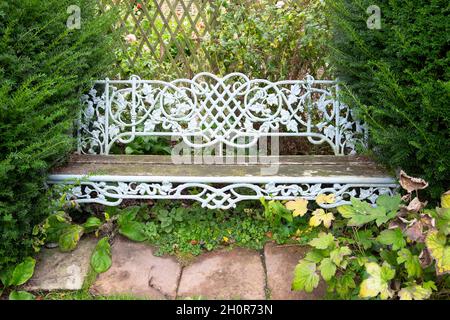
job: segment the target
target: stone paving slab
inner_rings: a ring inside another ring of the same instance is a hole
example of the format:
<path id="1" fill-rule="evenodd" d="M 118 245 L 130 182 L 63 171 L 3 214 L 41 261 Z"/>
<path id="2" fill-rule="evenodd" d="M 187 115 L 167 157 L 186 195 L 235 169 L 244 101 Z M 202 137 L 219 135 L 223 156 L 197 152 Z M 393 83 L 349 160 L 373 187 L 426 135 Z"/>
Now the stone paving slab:
<path id="1" fill-rule="evenodd" d="M 308 247 L 303 247 L 296 245 L 289 246 L 289 245 L 280 246 L 273 243 L 266 243 L 264 250 L 265 261 L 267 273 L 267 283 L 270 294 L 269 293 L 269 298 L 275 300 L 315 300 L 320 299 L 325 296 L 326 285 L 321 278 L 318 288 L 311 293 L 300 292 L 291 290 L 291 284 L 293 279 L 295 267 L 300 259 L 303 258 L 308 251 Z"/>
<path id="2" fill-rule="evenodd" d="M 98 240 L 94 238 L 83 238 L 74 251 L 67 253 L 63 253 L 57 248 L 50 249 L 46 248 L 42 249 L 37 258 L 35 270 L 33 277 L 23 286 L 24 290 L 31 291 L 35 291 L 42 290 L 46 291 L 55 290 L 77 290 L 81 289 L 85 278 L 89 270 L 90 258 Z"/>
<path id="3" fill-rule="evenodd" d="M 240 248 L 236 248 L 232 250 L 220 250 L 207 253 L 200 256 L 190 265 L 184 268 L 180 282 L 178 293 L 178 298 L 200 296 L 207 299 L 265 299 L 265 275 L 261 257 L 258 251 Z"/>
<path id="4" fill-rule="evenodd" d="M 158 257 L 154 256 L 155 249 L 148 245 L 141 243 L 132 242 L 122 237 L 116 237 L 112 246 L 112 266 L 107 272 L 100 274 L 90 289 L 92 294 L 101 295 L 128 294 L 155 299 L 174 299 L 181 272 L 181 267 L 174 257 Z"/>

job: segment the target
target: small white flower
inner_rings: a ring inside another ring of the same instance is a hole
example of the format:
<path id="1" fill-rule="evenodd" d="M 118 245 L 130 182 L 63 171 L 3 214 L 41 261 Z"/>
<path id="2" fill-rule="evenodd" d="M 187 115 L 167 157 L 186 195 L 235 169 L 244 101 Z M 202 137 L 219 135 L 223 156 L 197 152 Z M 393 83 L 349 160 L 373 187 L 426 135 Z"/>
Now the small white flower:
<path id="1" fill-rule="evenodd" d="M 285 4 L 285 2 L 283 1 L 278 1 L 275 6 L 279 9 L 281 9 Z"/>
<path id="2" fill-rule="evenodd" d="M 133 34 L 129 34 L 125 36 L 125 41 L 128 43 L 132 43 L 137 41 L 137 37 Z"/>

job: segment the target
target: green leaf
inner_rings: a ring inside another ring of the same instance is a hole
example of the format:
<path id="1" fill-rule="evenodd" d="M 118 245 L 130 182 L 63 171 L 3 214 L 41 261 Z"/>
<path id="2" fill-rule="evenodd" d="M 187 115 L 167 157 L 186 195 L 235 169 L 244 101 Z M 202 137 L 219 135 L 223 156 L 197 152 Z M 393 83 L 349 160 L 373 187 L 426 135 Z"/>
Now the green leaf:
<path id="1" fill-rule="evenodd" d="M 35 300 L 35 296 L 32 294 L 28 292 L 24 291 L 11 291 L 11 293 L 9 295 L 9 300 Z"/>
<path id="2" fill-rule="evenodd" d="M 94 231 L 99 228 L 102 224 L 102 222 L 99 218 L 92 216 L 93 217 L 89 217 L 85 223 L 83 225 L 85 232 L 88 233 Z"/>
<path id="3" fill-rule="evenodd" d="M 0 279 L 3 285 L 3 287 L 7 287 L 11 285 L 11 280 L 12 274 L 14 269 L 10 267 L 11 268 L 5 268 L 0 271 Z"/>
<path id="4" fill-rule="evenodd" d="M 356 288 L 356 285 L 354 279 L 355 275 L 352 273 L 346 273 L 342 276 L 337 278 L 336 291 L 342 299 L 343 298 L 348 298 L 348 296 L 351 290 L 352 289 Z"/>
<path id="5" fill-rule="evenodd" d="M 324 256 L 320 250 L 314 249 L 310 251 L 306 254 L 304 260 L 311 262 L 318 263 L 324 259 Z"/>
<path id="6" fill-rule="evenodd" d="M 64 212 L 59 212 L 52 215 L 51 215 L 46 219 L 45 226 L 47 236 L 46 239 L 47 242 L 58 242 L 61 235 L 64 231 L 65 229 L 71 225 L 70 223 L 65 216 Z"/>
<path id="7" fill-rule="evenodd" d="M 336 271 L 336 265 L 332 262 L 330 258 L 324 258 L 319 266 L 319 269 L 324 280 L 327 281 L 328 281 L 335 275 Z"/>
<path id="8" fill-rule="evenodd" d="M 383 207 L 387 212 L 391 212 L 393 211 L 397 212 L 401 203 L 401 197 L 400 195 L 390 196 L 386 195 L 382 195 L 378 197 L 376 202 L 377 206 Z"/>
<path id="9" fill-rule="evenodd" d="M 320 280 L 319 276 L 316 272 L 316 264 L 302 260 L 296 267 L 294 271 L 294 277 L 292 285 L 292 290 L 298 291 L 302 291 L 311 292 L 318 286 Z"/>
<path id="10" fill-rule="evenodd" d="M 330 252 L 330 257 L 334 264 L 335 264 L 338 266 L 340 266 L 341 262 L 343 261 L 344 257 L 351 254 L 351 250 L 348 246 L 344 246 L 335 249 Z"/>
<path id="11" fill-rule="evenodd" d="M 33 275 L 36 261 L 32 257 L 28 257 L 24 259 L 24 261 L 17 265 L 14 269 L 12 273 L 11 277 L 9 281 L 9 285 L 13 285 L 16 286 L 21 285 L 28 281 L 32 276 Z"/>
<path id="12" fill-rule="evenodd" d="M 83 227 L 79 225 L 71 225 L 65 228 L 60 236 L 58 243 L 61 251 L 66 252 L 67 252 L 71 251 L 75 249 L 84 231 Z"/>
<path id="13" fill-rule="evenodd" d="M 368 249 L 372 247 L 373 242 L 372 240 L 373 234 L 371 230 L 360 230 L 358 231 L 357 232 L 357 237 L 356 241 L 363 246 L 363 248 L 367 250 Z"/>
<path id="14" fill-rule="evenodd" d="M 322 232 L 318 235 L 318 238 L 316 238 L 312 239 L 309 243 L 309 245 L 318 249 L 326 249 L 333 245 L 335 240 L 334 236 L 330 233 L 327 234 Z"/>
<path id="15" fill-rule="evenodd" d="M 436 226 L 439 231 L 446 235 L 450 235 L 450 208 L 444 209 L 446 208 L 436 208 L 436 213 L 435 218 L 436 222 Z"/>
<path id="16" fill-rule="evenodd" d="M 400 228 L 396 228 L 392 230 L 383 230 L 379 235 L 377 238 L 377 241 L 385 245 L 391 245 L 393 250 L 398 250 L 406 246 L 406 242 L 403 236 L 403 234 Z"/>
<path id="17" fill-rule="evenodd" d="M 291 212 L 282 204 L 278 201 L 271 201 L 270 200 L 269 205 L 275 214 L 283 218 L 289 222 L 293 222 L 293 217 Z"/>
<path id="18" fill-rule="evenodd" d="M 401 264 L 404 263 L 409 278 L 417 278 L 421 277 L 422 273 L 422 269 L 420 263 L 419 257 L 411 253 L 409 249 L 404 248 L 400 250 L 399 249 L 398 254 L 397 263 Z"/>
<path id="19" fill-rule="evenodd" d="M 141 208 L 142 207 L 136 206 L 130 206 L 132 207 L 127 207 L 121 211 L 117 221 L 118 221 L 119 227 L 121 224 L 125 224 L 131 221 L 134 221 L 136 217 L 137 214 Z"/>
<path id="20" fill-rule="evenodd" d="M 134 241 L 141 242 L 146 240 L 146 238 L 143 226 L 141 223 L 134 221 L 130 221 L 128 222 L 123 224 L 119 226 L 119 233 Z"/>
<path id="21" fill-rule="evenodd" d="M 348 222 L 348 226 L 362 226 L 377 219 L 381 220 L 386 219 L 386 210 L 381 207 L 372 207 L 369 203 L 361 201 L 355 198 L 351 198 L 352 206 L 347 205 L 341 206 L 337 208 L 338 212 L 345 218 L 350 219 Z M 380 225 L 380 221 L 377 221 L 377 224 Z"/>
<path id="22" fill-rule="evenodd" d="M 111 255 L 111 250 L 108 237 L 104 237 L 98 242 L 91 257 L 91 265 L 94 271 L 98 273 L 102 273 L 107 271 L 111 266 L 112 262 Z"/>

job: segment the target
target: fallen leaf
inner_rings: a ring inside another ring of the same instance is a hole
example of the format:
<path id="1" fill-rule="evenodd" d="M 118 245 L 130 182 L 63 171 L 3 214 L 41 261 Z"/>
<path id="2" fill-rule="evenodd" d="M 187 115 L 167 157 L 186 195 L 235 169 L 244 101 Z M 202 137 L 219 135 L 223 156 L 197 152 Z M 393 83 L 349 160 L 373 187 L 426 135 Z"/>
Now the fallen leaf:
<path id="1" fill-rule="evenodd" d="M 308 200 L 302 198 L 298 198 L 298 199 L 291 201 L 287 202 L 285 206 L 287 209 L 292 211 L 293 209 L 293 217 L 302 216 L 303 216 L 306 214 L 307 210 Z"/>
<path id="2" fill-rule="evenodd" d="M 414 212 L 416 213 L 423 209 L 427 204 L 427 202 L 422 202 L 417 198 L 419 197 L 415 197 L 408 205 L 406 208 L 409 212 Z"/>
<path id="3" fill-rule="evenodd" d="M 400 184 L 404 190 L 405 189 L 408 193 L 414 192 L 412 191 L 420 190 L 424 189 L 428 187 L 428 182 L 420 178 L 413 177 L 409 176 L 402 170 L 400 172 L 400 176 L 399 180 Z"/>
<path id="4" fill-rule="evenodd" d="M 406 236 L 411 240 L 417 242 L 423 243 L 425 239 L 425 235 L 423 231 L 423 225 L 421 221 L 416 221 L 412 226 L 408 227 L 405 231 Z"/>
<path id="5" fill-rule="evenodd" d="M 422 268 L 425 268 L 431 265 L 432 261 L 432 258 L 427 248 L 424 248 L 420 254 L 419 256 L 419 260 Z"/>

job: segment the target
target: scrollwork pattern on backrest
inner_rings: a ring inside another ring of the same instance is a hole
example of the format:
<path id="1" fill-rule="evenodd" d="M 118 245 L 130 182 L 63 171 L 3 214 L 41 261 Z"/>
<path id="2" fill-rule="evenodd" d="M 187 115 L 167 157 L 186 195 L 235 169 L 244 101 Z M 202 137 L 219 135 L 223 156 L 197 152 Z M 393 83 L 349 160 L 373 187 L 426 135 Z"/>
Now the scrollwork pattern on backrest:
<path id="1" fill-rule="evenodd" d="M 201 73 L 190 79 L 180 79 L 169 82 L 153 80 L 141 80 L 136 75 L 127 80 L 111 80 L 99 81 L 90 92 L 82 97 L 83 107 L 79 122 L 79 153 L 108 154 L 115 143 L 127 144 L 139 136 L 165 135 L 182 137 L 186 144 L 194 148 L 202 148 L 222 144 L 238 148 L 243 148 L 253 146 L 261 136 L 306 136 L 310 142 L 315 144 L 328 143 L 335 154 L 353 154 L 358 141 L 364 142 L 366 131 L 365 126 L 355 119 L 350 109 L 338 100 L 338 85 L 332 81 L 317 81 L 309 76 L 303 80 L 290 80 L 275 82 L 259 79 L 252 80 L 243 74 L 233 73 L 221 78 L 209 73 Z"/>

